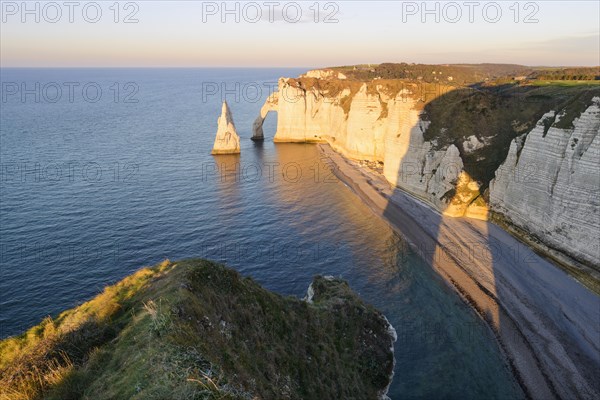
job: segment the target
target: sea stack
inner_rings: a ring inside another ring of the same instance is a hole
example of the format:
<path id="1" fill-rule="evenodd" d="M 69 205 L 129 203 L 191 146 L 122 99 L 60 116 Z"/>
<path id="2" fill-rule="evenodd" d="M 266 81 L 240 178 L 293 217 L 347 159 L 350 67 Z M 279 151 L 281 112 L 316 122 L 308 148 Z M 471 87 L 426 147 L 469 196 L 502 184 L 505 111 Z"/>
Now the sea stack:
<path id="1" fill-rule="evenodd" d="M 237 133 L 230 110 L 226 102 L 224 100 L 222 107 L 221 115 L 218 120 L 218 127 L 214 144 L 211 154 L 240 154 L 240 139 Z"/>

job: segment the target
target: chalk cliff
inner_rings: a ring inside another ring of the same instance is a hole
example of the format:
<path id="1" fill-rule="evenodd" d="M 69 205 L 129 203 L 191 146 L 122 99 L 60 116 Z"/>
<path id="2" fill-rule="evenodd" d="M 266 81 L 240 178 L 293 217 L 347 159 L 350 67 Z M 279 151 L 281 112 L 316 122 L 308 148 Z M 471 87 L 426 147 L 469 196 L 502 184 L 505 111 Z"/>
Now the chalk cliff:
<path id="1" fill-rule="evenodd" d="M 211 154 L 235 154 L 240 153 L 240 139 L 237 133 L 230 110 L 226 102 L 223 102 L 221 115 L 218 120 L 218 127 L 214 144 Z"/>
<path id="2" fill-rule="evenodd" d="M 471 204 L 479 195 L 479 184 L 465 172 L 458 148 L 453 145 L 440 148 L 434 143 L 425 140 L 423 135 L 429 123 L 420 118 L 423 100 L 418 93 L 423 89 L 416 85 L 387 81 L 366 83 L 346 81 L 303 78 L 305 79 L 281 79 L 279 83 L 278 105 L 274 106 L 272 100 L 267 100 L 254 126 L 261 126 L 265 109 L 278 111 L 277 131 L 274 138 L 275 142 L 327 142 L 337 151 L 350 158 L 381 162 L 385 163 L 383 173 L 391 183 L 430 203 L 448 215 L 459 216 L 465 215 Z M 476 211 L 473 216 L 485 216 L 485 212 Z M 262 130 L 255 130 L 255 136 L 262 135 Z"/>
<path id="3" fill-rule="evenodd" d="M 560 121 L 561 113 L 549 111 L 526 136 L 513 140 L 506 160 L 498 169 L 490 185 L 490 203 L 493 209 L 502 214 L 514 224 L 534 235 L 550 247 L 560 249 L 577 259 L 593 264 L 600 260 L 598 236 L 600 226 L 600 97 L 594 97 L 593 102 L 573 123 L 573 129 L 562 129 L 554 126 L 546 127 L 543 122 L 551 119 Z"/>
<path id="4" fill-rule="evenodd" d="M 597 233 L 600 229 L 599 193 L 600 185 L 598 173 L 600 115 L 598 102 L 600 89 L 556 88 L 528 86 L 466 88 L 437 83 L 433 85 L 422 82 L 379 79 L 364 81 L 336 77 L 330 70 L 320 73 L 313 71 L 298 78 L 280 78 L 277 95 L 269 97 L 255 123 L 255 137 L 263 138 L 262 123 L 268 111 L 277 111 L 277 131 L 274 137 L 275 142 L 327 142 L 338 152 L 349 158 L 383 163 L 383 174 L 390 183 L 430 204 L 446 215 L 488 219 L 492 215 L 506 217 L 505 221 L 537 237 L 537 241 L 596 268 L 599 263 Z M 535 167 L 536 182 L 517 181 L 514 175 L 526 173 Z"/>

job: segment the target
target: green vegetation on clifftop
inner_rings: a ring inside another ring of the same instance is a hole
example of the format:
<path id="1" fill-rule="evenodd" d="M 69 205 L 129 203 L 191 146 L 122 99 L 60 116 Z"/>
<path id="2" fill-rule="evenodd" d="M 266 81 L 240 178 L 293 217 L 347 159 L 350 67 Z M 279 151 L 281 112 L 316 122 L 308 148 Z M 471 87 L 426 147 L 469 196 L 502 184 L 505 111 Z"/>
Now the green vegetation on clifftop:
<path id="1" fill-rule="evenodd" d="M 495 172 L 507 156 L 511 141 L 516 137 L 531 131 L 544 114 L 551 110 L 561 115 L 560 121 L 548 120 L 546 130 L 552 126 L 564 129 L 572 129 L 574 120 L 592 104 L 592 98 L 600 95 L 600 87 L 596 85 L 566 85 L 550 84 L 541 86 L 533 85 L 505 84 L 507 85 L 477 85 L 472 87 L 457 89 L 437 98 L 425 105 L 422 118 L 431 122 L 424 133 L 424 139 L 436 143 L 437 148 L 443 149 L 453 143 L 460 151 L 465 171 L 482 185 L 482 192 L 487 187 Z M 479 148 L 470 150 L 464 148 L 465 140 L 472 136 L 476 137 L 483 145 Z"/>
<path id="2" fill-rule="evenodd" d="M 255 399 L 376 399 L 387 386 L 394 366 L 387 321 L 377 310 L 361 301 L 343 281 L 318 277 L 312 282 L 313 294 L 311 303 L 291 297 L 283 297 L 263 289 L 251 279 L 221 265 L 204 260 L 187 260 L 174 263 L 166 261 L 152 268 L 144 268 L 105 290 L 95 298 L 54 318 L 48 318 L 22 335 L 0 341 L 0 399 Z"/>

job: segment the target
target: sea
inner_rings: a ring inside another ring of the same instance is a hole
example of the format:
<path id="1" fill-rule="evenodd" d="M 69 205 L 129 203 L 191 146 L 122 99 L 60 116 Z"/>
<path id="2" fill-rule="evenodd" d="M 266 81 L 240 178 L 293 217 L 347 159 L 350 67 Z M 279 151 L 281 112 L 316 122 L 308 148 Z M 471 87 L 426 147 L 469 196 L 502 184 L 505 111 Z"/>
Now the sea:
<path id="1" fill-rule="evenodd" d="M 341 277 L 368 302 L 382 311 L 397 331 L 395 375 L 388 395 L 393 399 L 511 399 L 524 397 L 502 356 L 492 332 L 435 271 L 409 247 L 403 237 L 378 218 L 332 172 L 331 166 L 313 144 L 273 143 L 277 120 L 272 112 L 266 117 L 264 143 L 251 141 L 253 123 L 266 97 L 276 88 L 278 77 L 297 76 L 306 69 L 263 68 L 163 69 L 109 68 L 53 69 L 2 68 L 0 74 L 2 86 L 0 124 L 0 338 L 18 334 L 45 318 L 84 302 L 137 269 L 167 260 L 200 257 L 222 262 L 279 294 L 303 297 L 313 277 L 319 274 Z M 241 142 L 241 155 L 211 156 L 222 100 L 228 101 Z"/>

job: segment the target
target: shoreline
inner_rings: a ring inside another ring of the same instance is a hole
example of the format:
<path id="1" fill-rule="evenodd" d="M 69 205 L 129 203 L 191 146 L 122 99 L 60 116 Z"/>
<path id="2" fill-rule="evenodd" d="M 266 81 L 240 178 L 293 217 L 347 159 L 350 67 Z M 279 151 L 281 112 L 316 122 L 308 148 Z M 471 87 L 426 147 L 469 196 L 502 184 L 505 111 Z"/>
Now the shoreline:
<path id="1" fill-rule="evenodd" d="M 527 397 L 535 399 L 564 398 L 598 398 L 600 388 L 593 378 L 600 370 L 600 299 L 591 291 L 505 231 L 490 222 L 444 216 L 427 204 L 396 188 L 392 188 L 383 176 L 365 168 L 339 154 L 328 145 L 318 144 L 319 150 L 331 163 L 332 172 L 347 186 L 377 215 L 385 220 L 393 230 L 403 235 L 411 245 L 479 315 L 493 332 L 510 369 Z"/>

